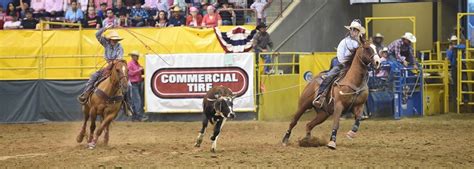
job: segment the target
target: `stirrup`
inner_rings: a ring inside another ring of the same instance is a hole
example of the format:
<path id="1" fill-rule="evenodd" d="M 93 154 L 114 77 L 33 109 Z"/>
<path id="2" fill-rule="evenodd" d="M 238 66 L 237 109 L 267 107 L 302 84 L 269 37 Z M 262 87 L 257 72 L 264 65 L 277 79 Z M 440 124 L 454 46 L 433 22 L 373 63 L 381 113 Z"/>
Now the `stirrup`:
<path id="1" fill-rule="evenodd" d="M 322 108 L 324 104 L 325 97 L 321 95 L 319 95 L 314 99 L 312 103 L 313 105 L 313 106 L 317 107 Z"/>

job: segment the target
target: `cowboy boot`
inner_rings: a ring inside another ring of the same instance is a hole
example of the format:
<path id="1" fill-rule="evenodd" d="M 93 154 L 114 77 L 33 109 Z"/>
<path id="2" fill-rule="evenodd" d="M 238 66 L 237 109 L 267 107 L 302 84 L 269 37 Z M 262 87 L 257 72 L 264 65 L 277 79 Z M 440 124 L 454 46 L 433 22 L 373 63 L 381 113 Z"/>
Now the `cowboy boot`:
<path id="1" fill-rule="evenodd" d="M 325 96 L 325 91 L 327 88 L 327 87 L 331 81 L 329 77 L 326 77 L 321 84 L 318 89 L 316 97 L 314 101 L 313 100 L 313 105 L 317 107 L 323 107 L 323 104 L 326 99 Z"/>
<path id="2" fill-rule="evenodd" d="M 86 86 L 86 88 L 77 98 L 78 102 L 83 105 L 86 103 L 87 99 L 90 95 L 92 91 L 92 86 L 89 82 Z"/>

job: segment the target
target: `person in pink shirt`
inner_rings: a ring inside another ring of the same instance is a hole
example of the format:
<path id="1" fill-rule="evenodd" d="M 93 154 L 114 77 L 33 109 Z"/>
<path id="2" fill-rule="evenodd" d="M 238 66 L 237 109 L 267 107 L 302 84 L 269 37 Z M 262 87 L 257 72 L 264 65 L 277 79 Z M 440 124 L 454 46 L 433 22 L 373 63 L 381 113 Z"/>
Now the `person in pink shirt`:
<path id="1" fill-rule="evenodd" d="M 140 54 L 136 51 L 134 51 L 129 54 L 130 55 L 132 59 L 128 64 L 128 73 L 129 79 L 132 85 L 130 95 L 132 103 L 132 107 L 135 113 L 132 117 L 132 121 L 146 121 L 147 118 L 144 114 L 144 88 L 142 75 L 144 74 L 144 70 L 143 68 L 138 61 L 139 60 L 139 56 Z"/>
<path id="2" fill-rule="evenodd" d="M 32 0 L 31 3 L 31 8 L 34 9 L 35 12 L 37 12 L 43 9 L 45 9 L 45 5 L 46 1 L 44 0 Z"/>
<path id="3" fill-rule="evenodd" d="M 222 20 L 220 16 L 220 15 L 215 12 L 215 7 L 211 5 L 207 7 L 207 14 L 203 17 L 202 24 L 203 27 L 207 27 L 210 28 L 222 25 Z"/>
<path id="4" fill-rule="evenodd" d="M 95 8 L 98 9 L 100 8 L 100 4 L 105 3 L 107 4 L 107 9 L 112 8 L 113 8 L 112 4 L 112 0 L 94 0 Z"/>
<path id="5" fill-rule="evenodd" d="M 52 13 L 50 12 L 56 13 L 62 11 L 63 11 L 63 6 L 64 0 L 45 0 L 45 8 L 47 12 Z"/>

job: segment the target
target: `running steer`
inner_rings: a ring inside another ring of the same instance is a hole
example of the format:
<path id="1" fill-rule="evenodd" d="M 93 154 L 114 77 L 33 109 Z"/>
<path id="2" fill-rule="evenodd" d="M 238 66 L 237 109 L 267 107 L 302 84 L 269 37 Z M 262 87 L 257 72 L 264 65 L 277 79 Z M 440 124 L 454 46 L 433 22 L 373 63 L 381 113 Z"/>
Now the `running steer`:
<path id="1" fill-rule="evenodd" d="M 233 110 L 233 101 L 234 97 L 231 90 L 227 87 L 223 86 L 219 86 L 211 88 L 203 99 L 203 110 L 204 118 L 202 122 L 202 128 L 200 131 L 196 141 L 195 147 L 200 147 L 203 139 L 206 128 L 209 122 L 214 125 L 214 132 L 210 139 L 211 139 L 212 143 L 211 152 L 215 153 L 217 145 L 217 140 L 221 130 L 225 122 L 229 118 L 235 118 L 236 116 Z"/>

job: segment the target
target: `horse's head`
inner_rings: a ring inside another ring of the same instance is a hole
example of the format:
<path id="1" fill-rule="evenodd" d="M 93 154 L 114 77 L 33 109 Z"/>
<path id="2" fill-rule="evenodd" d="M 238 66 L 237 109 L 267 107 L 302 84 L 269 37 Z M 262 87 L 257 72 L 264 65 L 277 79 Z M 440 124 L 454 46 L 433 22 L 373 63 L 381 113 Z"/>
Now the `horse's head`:
<path id="1" fill-rule="evenodd" d="M 118 84 L 123 92 L 128 90 L 128 68 L 127 64 L 125 60 L 115 60 L 111 62 L 112 66 L 111 75 L 115 80 L 114 84 L 115 83 L 119 83 Z"/>
<path id="2" fill-rule="evenodd" d="M 358 49 L 356 54 L 359 55 L 360 58 L 364 65 L 368 66 L 372 66 L 373 68 L 377 69 L 380 67 L 381 59 L 377 52 L 375 45 L 366 40 L 362 37 L 360 37 L 360 40 L 362 44 L 360 48 Z"/>

